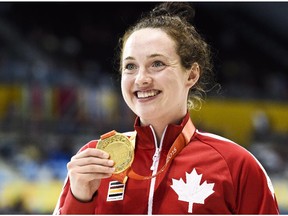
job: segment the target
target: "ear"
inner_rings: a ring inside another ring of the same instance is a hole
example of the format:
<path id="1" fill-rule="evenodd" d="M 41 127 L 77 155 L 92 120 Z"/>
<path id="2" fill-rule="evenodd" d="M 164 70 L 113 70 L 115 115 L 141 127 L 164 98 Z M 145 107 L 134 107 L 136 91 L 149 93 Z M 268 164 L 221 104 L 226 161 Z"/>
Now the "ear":
<path id="1" fill-rule="evenodd" d="M 196 84 L 200 76 L 200 67 L 198 63 L 196 62 L 194 62 L 191 67 L 187 72 L 188 76 L 187 80 L 187 84 L 189 87 L 190 88 Z"/>

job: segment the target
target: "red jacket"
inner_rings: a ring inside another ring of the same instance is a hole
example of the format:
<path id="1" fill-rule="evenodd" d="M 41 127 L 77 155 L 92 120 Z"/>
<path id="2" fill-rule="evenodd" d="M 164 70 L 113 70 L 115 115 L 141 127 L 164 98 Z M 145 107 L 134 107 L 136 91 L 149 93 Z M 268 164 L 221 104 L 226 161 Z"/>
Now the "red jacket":
<path id="1" fill-rule="evenodd" d="M 278 207 L 271 182 L 265 171 L 258 161 L 247 150 L 233 142 L 217 135 L 196 131 L 188 145 L 176 156 L 167 170 L 156 177 L 148 180 L 136 180 L 129 178 L 124 185 L 112 179 L 103 179 L 101 185 L 91 202 L 85 203 L 76 200 L 70 191 L 68 178 L 66 182 L 55 209 L 54 214 L 190 214 L 279 214 Z M 132 167 L 136 173 L 146 176 L 150 176 L 165 165 L 166 157 L 171 145 L 189 119 L 188 113 L 180 125 L 169 125 L 158 148 L 152 127 L 147 126 L 143 127 L 139 126 L 139 118 L 136 119 L 135 128 L 137 132 L 135 156 Z M 98 140 L 94 140 L 85 145 L 80 151 L 89 148 L 95 148 Z M 154 171 L 149 168 L 154 167 Z"/>

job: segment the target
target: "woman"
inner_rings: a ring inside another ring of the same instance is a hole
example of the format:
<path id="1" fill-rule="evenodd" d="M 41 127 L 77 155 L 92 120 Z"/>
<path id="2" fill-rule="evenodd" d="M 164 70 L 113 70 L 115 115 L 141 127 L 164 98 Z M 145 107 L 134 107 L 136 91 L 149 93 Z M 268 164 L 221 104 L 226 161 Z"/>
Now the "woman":
<path id="1" fill-rule="evenodd" d="M 120 69 L 121 73 L 121 88 L 124 99 L 128 106 L 137 116 L 134 127 L 137 134 L 130 133 L 120 134 L 113 131 L 104 135 L 100 139 L 89 142 L 74 156 L 68 164 L 68 178 L 60 197 L 54 214 L 212 214 L 279 214 L 278 208 L 272 185 L 266 173 L 260 164 L 248 151 L 231 141 L 213 134 L 198 131 L 194 126 L 189 115 L 188 108 L 195 107 L 200 101 L 211 73 L 211 68 L 209 48 L 188 20 L 193 11 L 188 3 L 162 3 L 132 27 L 126 31 L 121 41 Z M 108 149 L 115 144 L 114 139 L 120 156 L 115 158 L 113 150 L 109 152 Z M 119 168 L 117 159 L 125 163 L 124 169 Z M 131 154 L 130 148 L 134 149 Z"/>

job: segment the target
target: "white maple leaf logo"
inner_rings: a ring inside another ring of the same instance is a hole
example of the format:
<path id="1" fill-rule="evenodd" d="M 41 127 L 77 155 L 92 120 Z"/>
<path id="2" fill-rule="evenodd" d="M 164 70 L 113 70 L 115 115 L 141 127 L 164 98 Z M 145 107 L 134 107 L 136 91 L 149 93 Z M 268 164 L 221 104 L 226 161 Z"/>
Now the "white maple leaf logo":
<path id="1" fill-rule="evenodd" d="M 213 186 L 214 188 L 214 183 L 207 183 L 207 181 L 203 182 L 200 186 L 201 177 L 202 179 L 202 174 L 198 175 L 195 169 L 195 167 L 189 175 L 186 171 L 186 184 L 181 178 L 178 180 L 172 179 L 172 184 L 171 186 L 173 189 L 178 195 L 178 200 L 183 201 L 189 202 L 188 211 L 190 213 L 192 213 L 193 205 L 194 203 L 203 204 L 204 204 L 204 200 L 213 193 L 214 193 Z"/>

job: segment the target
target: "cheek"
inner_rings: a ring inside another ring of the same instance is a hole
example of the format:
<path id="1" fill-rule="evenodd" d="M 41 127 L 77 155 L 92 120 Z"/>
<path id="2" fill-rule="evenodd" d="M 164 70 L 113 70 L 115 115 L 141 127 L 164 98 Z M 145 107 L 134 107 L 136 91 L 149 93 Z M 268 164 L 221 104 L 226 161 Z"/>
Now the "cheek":
<path id="1" fill-rule="evenodd" d="M 124 98 L 124 100 L 127 96 L 129 92 L 129 90 L 131 83 L 126 77 L 122 77 L 121 80 L 121 91 Z"/>
<path id="2" fill-rule="evenodd" d="M 121 79 L 121 90 L 123 97 L 125 93 L 125 83 L 122 77 Z"/>

